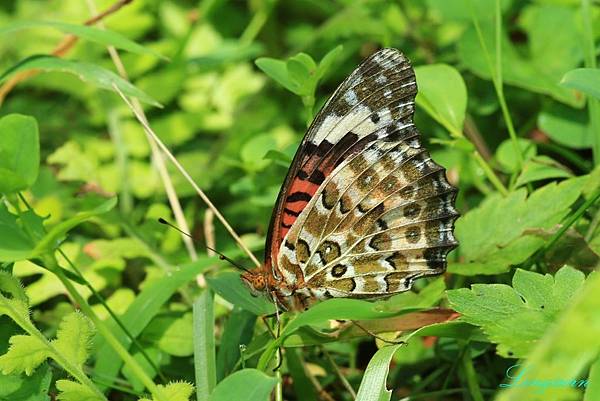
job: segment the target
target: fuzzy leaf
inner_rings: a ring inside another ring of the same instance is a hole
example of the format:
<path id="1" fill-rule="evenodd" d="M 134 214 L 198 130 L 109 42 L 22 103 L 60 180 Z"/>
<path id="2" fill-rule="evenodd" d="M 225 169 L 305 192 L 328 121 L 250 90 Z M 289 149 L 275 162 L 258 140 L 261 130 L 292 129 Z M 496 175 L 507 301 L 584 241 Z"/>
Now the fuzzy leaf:
<path id="1" fill-rule="evenodd" d="M 189 401 L 191 395 L 194 389 L 194 388 L 191 384 L 184 382 L 175 382 L 165 385 L 167 386 L 159 385 L 158 386 L 163 395 L 163 399 L 167 399 L 170 401 Z M 154 397 L 150 399 L 148 398 L 142 398 L 138 401 L 158 401 Z"/>
<path id="2" fill-rule="evenodd" d="M 61 323 L 55 340 L 49 342 L 44 339 L 40 335 L 15 335 L 10 338 L 10 347 L 7 353 L 0 357 L 0 369 L 4 374 L 19 373 L 25 372 L 29 376 L 43 362 L 49 357 L 60 363 L 71 364 L 71 366 L 62 366 L 68 370 L 81 367 L 87 358 L 90 340 L 93 333 L 91 323 L 81 313 L 75 312 L 66 316 Z"/>
<path id="3" fill-rule="evenodd" d="M 20 282 L 13 276 L 4 272 L 0 272 L 0 315 L 8 315 L 12 320 L 30 322 L 29 317 L 28 300 L 24 290 L 21 286 Z"/>
<path id="4" fill-rule="evenodd" d="M 567 266 L 559 270 L 554 277 L 518 269 L 513 276 L 513 287 L 502 284 L 475 284 L 469 289 L 463 288 L 447 292 L 450 305 L 458 312 L 462 314 L 462 320 L 482 328 L 491 341 L 498 344 L 497 354 L 507 357 L 525 357 L 531 350 L 582 286 L 585 278 L 583 273 Z"/>
<path id="5" fill-rule="evenodd" d="M 57 389 L 61 392 L 57 397 L 58 400 L 63 401 L 107 401 L 94 392 L 89 388 L 79 383 L 68 380 L 57 380 L 56 385 Z"/>
<path id="6" fill-rule="evenodd" d="M 15 335 L 10 338 L 10 347 L 7 353 L 0 357 L 0 370 L 3 374 L 22 373 L 31 375 L 35 369 L 45 361 L 49 355 L 49 351 L 46 343 L 36 337 L 25 335 Z"/>
<path id="7" fill-rule="evenodd" d="M 57 338 L 51 343 L 61 355 L 75 365 L 81 367 L 88 357 L 91 341 L 94 331 L 92 323 L 83 314 L 75 312 L 70 314 L 63 318 L 58 329 Z"/>

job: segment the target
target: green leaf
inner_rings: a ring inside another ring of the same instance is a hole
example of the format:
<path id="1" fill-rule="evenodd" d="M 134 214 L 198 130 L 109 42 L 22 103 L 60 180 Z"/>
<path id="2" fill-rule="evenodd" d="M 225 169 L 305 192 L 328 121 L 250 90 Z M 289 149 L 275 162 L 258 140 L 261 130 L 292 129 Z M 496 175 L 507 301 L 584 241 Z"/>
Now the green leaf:
<path id="1" fill-rule="evenodd" d="M 588 95 L 600 100 L 600 69 L 584 68 L 579 68 L 568 72 L 564 75 L 560 83 L 562 86 L 580 91 Z"/>
<path id="2" fill-rule="evenodd" d="M 52 344 L 60 354 L 74 365 L 82 368 L 89 355 L 91 344 L 91 340 L 94 333 L 94 328 L 90 320 L 81 313 L 75 312 L 64 317 L 59 326 L 56 339 L 52 341 Z"/>
<path id="3" fill-rule="evenodd" d="M 166 385 L 167 386 L 161 385 L 157 386 L 163 395 L 163 399 L 166 399 L 170 401 L 189 401 L 194 389 L 193 385 L 185 382 L 173 382 Z M 139 401 L 158 401 L 153 397 L 152 399 L 144 398 L 140 398 Z"/>
<path id="4" fill-rule="evenodd" d="M 24 290 L 21 285 L 18 279 L 6 272 L 0 270 L 0 315 L 6 315 L 16 322 L 21 324 L 30 322 L 28 300 Z"/>
<path id="5" fill-rule="evenodd" d="M 271 392 L 277 382 L 276 378 L 268 376 L 256 369 L 243 369 L 232 374 L 219 383 L 207 401 L 224 401 L 241 400 L 264 401 L 268 400 Z"/>
<path id="6" fill-rule="evenodd" d="M 148 326 L 143 335 L 144 339 L 155 343 L 158 348 L 164 352 L 170 355 L 183 357 L 192 355 L 193 351 L 192 324 L 192 313 L 187 313 L 180 317 L 163 316 L 156 317 Z"/>
<path id="7" fill-rule="evenodd" d="M 462 315 L 461 320 L 481 327 L 490 340 L 499 345 L 497 351 L 500 356 L 521 358 L 526 357 L 546 332 L 549 326 L 556 321 L 557 317 L 566 307 L 572 298 L 583 285 L 585 277 L 582 272 L 567 266 L 559 270 L 554 277 L 518 269 L 513 276 L 513 287 L 502 284 L 473 284 L 471 290 L 464 288 L 448 291 L 447 295 L 451 306 Z"/>
<path id="8" fill-rule="evenodd" d="M 386 389 L 386 382 L 389 370 L 389 366 L 394 353 L 403 345 L 394 345 L 381 348 L 371 359 L 365 371 L 357 394 L 356 401 L 389 401 L 391 398 L 391 390 Z"/>
<path id="9" fill-rule="evenodd" d="M 193 345 L 194 349 L 194 365 L 196 388 L 196 399 L 205 399 L 211 394 L 215 387 L 217 382 L 215 343 L 215 319 L 214 294 L 210 288 L 206 288 L 194 301 L 193 308 L 194 319 L 193 330 L 194 341 Z"/>
<path id="10" fill-rule="evenodd" d="M 301 88 L 297 82 L 292 79 L 289 73 L 287 64 L 283 61 L 271 58 L 264 57 L 256 60 L 255 63 L 259 69 L 260 69 L 267 75 L 280 84 L 288 90 L 298 95 L 302 94 Z"/>
<path id="11" fill-rule="evenodd" d="M 44 364 L 34 372 L 31 376 L 19 375 L 4 375 L 0 374 L 0 400 L 21 401 L 50 401 L 49 389 L 52 379 L 52 372 L 48 365 Z"/>
<path id="12" fill-rule="evenodd" d="M 106 401 L 105 399 L 93 391 L 88 387 L 76 382 L 68 380 L 57 380 L 56 385 L 57 388 L 60 392 L 57 397 L 58 400 L 63 401 Z"/>
<path id="13" fill-rule="evenodd" d="M 563 74 L 579 64 L 581 57 L 555 57 L 564 50 L 555 45 L 552 52 L 532 55 L 532 58 L 524 58 L 509 39 L 504 34 L 501 40 L 503 81 L 508 84 L 516 86 L 530 91 L 547 95 L 561 102 L 577 107 L 582 107 L 584 100 L 576 95 L 573 91 L 557 85 Z M 464 66 L 480 77 L 491 80 L 491 74 L 486 56 L 482 49 L 475 29 L 471 27 L 465 31 L 458 44 L 458 56 Z M 496 66 L 495 37 L 494 23 L 481 24 L 482 32 L 492 66 Z M 564 39 L 570 39 L 575 46 L 579 41 L 575 24 L 569 24 L 562 21 L 559 26 L 570 28 L 564 34 Z M 568 10 L 566 18 L 572 21 L 575 17 L 574 12 Z M 554 66 L 555 69 L 549 69 L 548 65 Z M 549 39 L 548 43 L 556 42 Z M 563 32 L 561 31 L 561 39 L 563 39 Z"/>
<path id="14" fill-rule="evenodd" d="M 321 60 L 317 68 L 317 75 L 316 73 L 317 80 L 320 80 L 332 67 L 336 60 L 339 56 L 343 50 L 343 45 L 338 45 L 327 53 Z"/>
<path id="15" fill-rule="evenodd" d="M 591 148 L 594 142 L 594 137 L 592 132 L 588 126 L 588 117 L 584 110 L 576 110 L 566 106 L 554 105 L 544 109 L 538 116 L 538 127 L 553 140 L 559 144 L 576 149 L 582 149 Z"/>
<path id="16" fill-rule="evenodd" d="M 342 319 L 343 320 L 365 320 L 387 318 L 397 316 L 419 310 L 423 308 L 407 308 L 396 310 L 388 311 L 380 305 L 366 301 L 354 299 L 340 298 L 334 298 L 318 303 L 307 310 L 299 314 L 285 326 L 280 335 L 277 339 L 271 342 L 261 356 L 257 367 L 261 370 L 265 369 L 272 357 L 278 345 L 284 342 L 286 338 L 300 328 L 304 326 L 321 324 L 330 320 Z"/>
<path id="17" fill-rule="evenodd" d="M 100 88 L 112 91 L 115 91 L 113 85 L 117 87 L 122 93 L 128 96 L 135 97 L 141 101 L 158 107 L 162 107 L 158 102 L 136 87 L 113 72 L 91 63 L 69 60 L 46 55 L 36 55 L 27 58 L 14 65 L 6 71 L 0 77 L 0 83 L 4 82 L 20 72 L 35 69 L 46 71 L 56 71 L 69 73 L 75 75 L 83 81 L 88 82 Z"/>
<path id="18" fill-rule="evenodd" d="M 566 180 L 560 183 L 551 183 L 535 191 L 527 197 L 527 191 L 522 189 L 509 193 L 506 197 L 496 194 L 488 197 L 476 208 L 471 210 L 456 222 L 456 235 L 461 244 L 460 250 L 463 261 L 450 263 L 449 271 L 461 274 L 496 274 L 508 271 L 511 265 L 521 263 L 544 244 L 544 240 L 527 234 L 527 230 L 538 229 L 549 229 L 563 220 L 569 213 L 569 207 L 577 200 L 586 184 L 586 176 Z"/>
<path id="19" fill-rule="evenodd" d="M 578 290 L 571 303 L 560 315 L 556 323 L 540 340 L 514 375 L 518 376 L 523 372 L 523 379 L 518 384 L 522 384 L 526 381 L 545 384 L 544 392 L 540 385 L 518 385 L 510 386 L 499 394 L 495 401 L 523 401 L 571 400 L 580 398 L 581 394 L 574 389 L 569 387 L 552 386 L 558 378 L 562 383 L 569 383 L 573 380 L 582 380 L 581 373 L 585 372 L 590 363 L 597 359 L 600 348 L 600 315 L 598 311 L 600 307 L 600 274 L 592 273 L 588 277 L 583 287 Z M 588 379 L 591 387 L 593 377 L 598 377 L 597 373 Z M 570 288 L 562 293 L 572 292 Z"/>
<path id="20" fill-rule="evenodd" d="M 38 174 L 40 160 L 39 149 L 39 140 L 38 127 L 35 118 L 19 114 L 10 114 L 0 118 L 0 193 L 8 194 L 28 188 L 35 182 Z"/>
<path id="21" fill-rule="evenodd" d="M 510 173 L 519 172 L 519 164 L 514 143 L 512 140 L 508 139 L 501 143 L 496 151 L 495 157 L 498 162 L 506 172 Z M 517 142 L 518 146 L 521 150 L 522 157 L 524 161 L 528 160 L 537 154 L 537 145 L 532 141 L 527 139 L 517 138 Z"/>
<path id="22" fill-rule="evenodd" d="M 46 343 L 38 338 L 27 335 L 15 335 L 10 338 L 10 347 L 7 353 L 0 356 L 0 370 L 3 374 L 24 373 L 27 375 L 31 375 L 35 369 L 45 361 L 49 356 L 49 351 Z"/>
<path id="23" fill-rule="evenodd" d="M 291 348 L 286 350 L 286 360 L 288 369 L 291 375 L 294 391 L 299 401 L 317 401 L 319 400 L 314 387 L 307 375 L 307 370 L 301 358 L 301 350 L 297 348 Z"/>
<path id="24" fill-rule="evenodd" d="M 415 72 L 418 85 L 418 93 L 416 99 L 417 104 L 424 108 L 426 112 L 442 125 L 455 137 L 462 137 L 462 132 L 466 110 L 467 102 L 467 93 L 465 84 L 460 74 L 455 68 L 445 64 L 435 64 L 416 67 Z"/>
<path id="25" fill-rule="evenodd" d="M 75 312 L 66 316 L 60 324 L 56 339 L 49 343 L 41 335 L 15 335 L 10 338 L 10 347 L 7 353 L 0 357 L 0 369 L 4 374 L 21 373 L 31 375 L 38 366 L 48 358 L 52 358 L 60 364 L 67 363 L 71 366 L 62 366 L 69 371 L 72 367 L 81 368 L 88 356 L 93 329 L 90 322 L 82 314 Z"/>
<path id="26" fill-rule="evenodd" d="M 0 30 L 0 35 L 7 35 L 25 29 L 44 27 L 48 27 L 57 29 L 63 32 L 72 34 L 81 38 L 106 46 L 111 46 L 134 53 L 142 55 L 152 55 L 166 60 L 167 58 L 152 50 L 140 45 L 113 31 L 104 29 L 100 29 L 85 25 L 77 25 L 60 22 L 46 21 L 19 21 L 3 26 Z"/>
<path id="27" fill-rule="evenodd" d="M 74 216 L 55 226 L 38 242 L 29 258 L 36 257 L 42 254 L 53 251 L 60 243 L 64 237 L 71 229 L 95 216 L 106 213 L 114 208 L 117 203 L 117 198 L 111 198 L 90 211 L 80 212 Z"/>
<path id="28" fill-rule="evenodd" d="M 551 178 L 567 178 L 572 176 L 572 173 L 563 166 L 548 156 L 540 155 L 541 156 L 536 156 L 527 161 L 523 164 L 523 168 L 515 183 L 516 188 L 517 187 L 524 185 L 528 183 Z"/>
<path id="29" fill-rule="evenodd" d="M 179 267 L 174 271 L 145 286 L 120 319 L 133 336 L 137 337 L 156 315 L 177 290 L 192 280 L 208 266 L 213 266 L 216 258 L 201 257 L 196 261 Z M 114 350 L 106 343 L 102 337 L 96 337 L 95 342 L 97 358 L 94 369 L 94 374 L 98 375 L 99 381 L 106 382 L 106 378 L 115 377 L 118 373 L 123 363 Z M 107 325 L 126 349 L 130 347 L 131 341 L 126 334 L 122 331 L 114 320 L 110 319 Z"/>
<path id="30" fill-rule="evenodd" d="M 32 251 L 34 246 L 32 239 L 27 234 L 18 223 L 18 216 L 14 215 L 8 211 L 6 206 L 4 203 L 0 203 L 0 261 L 9 262 L 20 260 L 28 258 Z"/>
<path id="31" fill-rule="evenodd" d="M 243 283 L 238 273 L 232 272 L 223 272 L 211 277 L 207 277 L 207 283 L 214 291 L 226 300 L 233 304 L 251 312 L 258 316 L 273 314 L 276 311 L 273 303 L 263 296 L 259 297 L 252 296 L 250 291 Z"/>
<path id="32" fill-rule="evenodd" d="M 253 331 L 257 318 L 255 314 L 236 307 L 232 311 L 224 325 L 220 345 L 217 351 L 216 359 L 217 381 L 220 381 L 232 372 L 240 357 L 240 346 L 249 344 L 253 335 Z"/>

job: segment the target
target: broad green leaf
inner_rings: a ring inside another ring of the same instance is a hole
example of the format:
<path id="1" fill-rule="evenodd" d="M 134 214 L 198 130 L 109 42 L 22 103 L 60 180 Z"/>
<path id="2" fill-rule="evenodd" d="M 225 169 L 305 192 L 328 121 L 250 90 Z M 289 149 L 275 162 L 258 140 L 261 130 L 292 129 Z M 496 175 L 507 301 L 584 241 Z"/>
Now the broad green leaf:
<path id="1" fill-rule="evenodd" d="M 522 170 L 516 181 L 515 186 L 518 187 L 533 182 L 553 178 L 567 178 L 573 175 L 568 169 L 548 156 L 540 155 L 541 156 L 536 156 L 525 162 Z"/>
<path id="2" fill-rule="evenodd" d="M 299 95 L 302 93 L 301 88 L 296 81 L 291 78 L 289 74 L 286 62 L 270 58 L 263 57 L 256 60 L 255 63 L 264 73 L 290 91 Z"/>
<path id="3" fill-rule="evenodd" d="M 252 313 L 243 309 L 236 307 L 232 311 L 224 325 L 220 343 L 217 352 L 216 358 L 217 380 L 220 381 L 232 372 L 240 357 L 240 346 L 249 344 L 253 335 L 253 331 L 257 317 Z"/>
<path id="4" fill-rule="evenodd" d="M 331 68 L 341 53 L 343 49 L 343 45 L 338 45 L 327 53 L 320 61 L 317 70 L 317 80 L 321 79 Z"/>
<path id="5" fill-rule="evenodd" d="M 279 344 L 283 343 L 286 338 L 300 328 L 304 326 L 321 324 L 330 320 L 340 319 L 345 320 L 365 320 L 387 318 L 408 313 L 423 309 L 421 308 L 408 308 L 391 311 L 387 311 L 379 305 L 366 301 L 354 299 L 340 298 L 334 298 L 318 303 L 307 310 L 299 314 L 285 326 L 280 335 L 277 339 L 271 342 L 265 351 L 261 356 L 257 366 L 261 370 L 265 369 L 272 357 Z"/>
<path id="6" fill-rule="evenodd" d="M 10 114 L 0 118 L 0 193 L 8 194 L 28 188 L 35 182 L 38 174 L 40 158 L 38 126 L 35 118 L 19 114 Z"/>
<path id="7" fill-rule="evenodd" d="M 273 314 L 276 311 L 273 303 L 263 296 L 258 297 L 252 296 L 250 291 L 243 283 L 238 273 L 232 272 L 223 272 L 212 277 L 207 277 L 207 282 L 214 291 L 226 300 L 233 304 L 251 312 L 258 316 Z"/>
<path id="8" fill-rule="evenodd" d="M 183 357 L 192 355 L 193 351 L 192 324 L 192 317 L 191 313 L 187 313 L 180 317 L 160 316 L 152 321 L 144 332 L 143 338 L 148 341 L 155 343 L 158 348 L 170 355 Z"/>
<path id="9" fill-rule="evenodd" d="M 134 53 L 144 55 L 151 55 L 165 59 L 165 57 L 150 49 L 140 45 L 113 31 L 93 27 L 85 25 L 68 24 L 63 22 L 43 21 L 19 21 L 3 26 L 0 30 L 0 35 L 4 35 L 11 34 L 20 30 L 33 28 L 46 27 L 54 28 L 66 33 L 72 34 L 84 39 L 101 44 L 105 46 L 111 46 Z"/>
<path id="10" fill-rule="evenodd" d="M 50 401 L 49 391 L 52 378 L 52 372 L 48 365 L 44 364 L 34 372 L 31 376 L 21 375 L 4 375 L 0 374 L 0 400 L 21 401 Z"/>
<path id="11" fill-rule="evenodd" d="M 57 380 L 56 385 L 57 388 L 60 392 L 56 398 L 60 401 L 106 401 L 106 399 L 89 388 L 79 383 L 70 380 L 66 380 Z"/>
<path id="12" fill-rule="evenodd" d="M 163 395 L 163 399 L 171 401 L 190 401 L 190 397 L 193 392 L 194 386 L 188 383 L 184 382 L 172 382 L 166 385 L 158 385 L 159 389 Z M 139 401 L 159 401 L 153 397 L 152 399 L 144 398 L 139 399 Z"/>
<path id="13" fill-rule="evenodd" d="M 415 72 L 418 85 L 418 93 L 416 99 L 417 104 L 424 108 L 426 112 L 447 129 L 455 137 L 461 137 L 464 121 L 467 103 L 467 93 L 465 84 L 460 74 L 455 68 L 445 64 L 436 64 L 416 67 Z"/>
<path id="14" fill-rule="evenodd" d="M 214 265 L 215 258 L 200 257 L 197 261 L 178 267 L 161 278 L 145 286 L 120 319 L 133 336 L 137 337 L 161 309 L 164 304 L 170 299 L 177 290 L 192 280 L 207 267 Z M 102 337 L 97 336 L 95 340 L 96 354 L 97 358 L 93 372 L 99 376 L 99 381 L 106 382 L 108 377 L 116 377 L 123 363 L 114 350 L 106 343 Z M 127 348 L 131 346 L 131 341 L 114 320 L 110 319 L 107 324 L 120 342 Z"/>
<path id="15" fill-rule="evenodd" d="M 571 299 L 578 293 L 584 282 L 585 277 L 582 272 L 567 266 L 559 270 L 554 277 L 518 269 L 513 276 L 513 287 L 502 284 L 473 284 L 470 289 L 463 288 L 446 292 L 450 305 L 462 315 L 461 320 L 481 327 L 491 341 L 498 344 L 497 352 L 500 356 L 521 358 L 526 357 L 546 332 L 549 326 L 557 320 L 557 316 L 566 308 Z"/>
<path id="16" fill-rule="evenodd" d="M 449 271 L 466 275 L 483 274 L 496 274 L 508 271 L 511 265 L 521 263 L 544 244 L 544 240 L 527 234 L 527 230 L 538 229 L 548 230 L 563 220 L 569 213 L 569 208 L 578 198 L 587 181 L 585 176 L 566 180 L 560 183 L 551 183 L 535 191 L 527 197 L 527 191 L 522 189 L 509 193 L 506 197 L 496 194 L 488 197 L 476 208 L 471 210 L 456 222 L 456 235 L 461 245 L 460 250 L 463 261 L 450 263 Z"/>
<path id="17" fill-rule="evenodd" d="M 163 107 L 148 95 L 127 81 L 124 80 L 113 72 L 95 64 L 80 61 L 66 60 L 61 58 L 45 55 L 36 55 L 27 58 L 14 65 L 6 71 L 0 76 L 0 83 L 4 82 L 22 71 L 35 70 L 67 72 L 73 74 L 83 81 L 88 82 L 100 88 L 112 91 L 115 91 L 113 85 L 117 87 L 122 93 L 128 96 L 135 97 L 141 101 L 159 107 Z"/>
<path id="18" fill-rule="evenodd" d="M 208 399 L 208 401 L 224 401 L 241 400 L 264 401 L 268 400 L 271 392 L 277 382 L 277 379 L 255 369 L 243 369 L 232 374 L 219 383 Z"/>
<path id="19" fill-rule="evenodd" d="M 371 359 L 365 371 L 357 394 L 356 401 L 389 401 L 391 398 L 391 390 L 387 390 L 386 383 L 389 370 L 389 366 L 394 353 L 403 345 L 394 345 L 381 348 Z"/>
<path id="20" fill-rule="evenodd" d="M 555 325 L 539 340 L 523 362 L 515 376 L 523 374 L 523 380 L 501 392 L 494 401 L 548 401 L 566 401 L 580 398 L 581 394 L 577 390 L 566 386 L 560 387 L 551 385 L 558 379 L 569 383 L 573 380 L 580 380 L 585 379 L 582 374 L 597 357 L 600 350 L 600 316 L 597 312 L 600 308 L 600 274 L 592 273 L 585 282 L 584 286 L 577 291 L 568 307 L 559 315 Z M 543 392 L 539 385 L 522 385 L 525 380 L 546 384 Z M 591 372 L 595 374 L 589 378 L 589 386 L 595 386 L 591 381 L 594 377 L 598 377 L 597 373 Z M 562 294 L 572 293 L 572 288 L 563 289 Z M 536 324 L 530 321 L 529 325 Z"/>
<path id="21" fill-rule="evenodd" d="M 339 319 L 346 320 L 350 319 L 355 320 L 366 320 L 393 317 L 420 309 L 418 308 L 409 308 L 393 311 L 386 311 L 378 305 L 367 301 L 353 299 L 339 298 L 323 301 L 313 306 L 306 311 L 298 315 L 286 325 L 281 334 L 281 339 L 289 335 L 302 326 L 318 324 L 330 320 Z"/>
<path id="22" fill-rule="evenodd" d="M 493 13 L 490 12 L 490 4 L 489 0 L 453 0 L 451 3 L 446 0 L 425 0 L 431 12 L 442 17 L 444 20 L 462 22 L 468 24 L 472 24 L 472 12 L 474 12 L 480 19 L 488 21 L 493 18 Z M 505 11 L 510 7 L 514 0 L 501 0 L 501 10 Z"/>
<path id="23" fill-rule="evenodd" d="M 538 116 L 538 127 L 553 140 L 559 144 L 572 148 L 579 149 L 592 148 L 594 137 L 588 126 L 588 117 L 584 110 L 576 110 L 566 106 L 554 105 L 543 110 Z"/>
<path id="24" fill-rule="evenodd" d="M 518 172 L 519 170 L 518 155 L 517 157 L 515 146 L 513 140 L 507 139 L 501 143 L 496 151 L 495 157 L 499 164 L 509 173 Z M 521 150 L 522 157 L 524 161 L 528 160 L 537 154 L 537 145 L 532 141 L 527 139 L 517 138 L 517 142 L 518 146 Z"/>
<path id="25" fill-rule="evenodd" d="M 558 82 L 564 73 L 576 67 L 580 60 L 563 58 L 561 67 L 557 70 L 550 70 L 546 67 L 546 63 L 556 64 L 551 59 L 558 59 L 554 56 L 560 49 L 550 53 L 536 55 L 531 59 L 525 59 L 504 34 L 501 39 L 503 80 L 505 83 L 538 93 L 548 95 L 559 101 L 575 107 L 581 107 L 584 101 L 581 97 L 576 96 L 572 90 L 559 86 Z M 476 32 L 473 27 L 469 27 L 458 42 L 458 55 L 463 65 L 477 75 L 491 81 L 491 72 L 485 54 L 482 49 Z M 481 24 L 482 32 L 492 66 L 496 66 L 495 47 L 495 32 L 493 23 Z M 570 25 L 561 22 L 561 26 Z M 578 43 L 577 37 L 573 43 Z M 573 12 L 571 18 L 575 18 Z M 574 33 L 570 32 L 566 37 Z"/>
<path id="26" fill-rule="evenodd" d="M 34 247 L 34 244 L 32 240 L 17 222 L 18 220 L 18 216 L 14 215 L 8 211 L 6 206 L 4 203 L 0 203 L 0 261 L 9 262 L 25 259 L 30 255 Z"/>
<path id="27" fill-rule="evenodd" d="M 580 68 L 568 72 L 564 75 L 561 81 L 561 85 L 573 89 L 578 90 L 588 95 L 600 100 L 600 69 L 584 68 Z"/>

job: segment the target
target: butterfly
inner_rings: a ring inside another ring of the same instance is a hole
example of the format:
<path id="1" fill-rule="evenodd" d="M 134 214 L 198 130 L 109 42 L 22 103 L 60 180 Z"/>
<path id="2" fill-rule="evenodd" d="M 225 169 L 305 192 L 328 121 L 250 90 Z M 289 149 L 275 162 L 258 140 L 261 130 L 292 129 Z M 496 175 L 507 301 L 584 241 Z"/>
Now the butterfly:
<path id="1" fill-rule="evenodd" d="M 377 52 L 360 64 L 339 86 L 314 119 L 299 147 L 277 198 L 266 241 L 265 263 L 262 267 L 244 272 L 241 277 L 254 294 L 268 293 L 283 310 L 305 310 L 317 301 L 335 297 L 353 298 L 370 300 L 387 297 L 411 289 L 414 279 L 441 274 L 445 271 L 447 254 L 459 244 L 453 234 L 454 222 L 459 215 L 454 205 L 457 191 L 446 179 L 445 169 L 432 160 L 427 150 L 421 145 L 419 133 L 413 122 L 417 89 L 415 74 L 410 62 L 399 50 L 388 48 Z"/>

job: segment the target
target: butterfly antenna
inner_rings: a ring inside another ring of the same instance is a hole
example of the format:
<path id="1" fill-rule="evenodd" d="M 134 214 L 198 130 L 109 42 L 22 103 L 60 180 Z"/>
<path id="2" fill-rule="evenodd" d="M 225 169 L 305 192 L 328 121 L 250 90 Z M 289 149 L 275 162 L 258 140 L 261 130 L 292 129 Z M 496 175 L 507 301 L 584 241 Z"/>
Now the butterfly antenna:
<path id="1" fill-rule="evenodd" d="M 235 267 L 245 272 L 249 272 L 249 270 L 241 266 L 235 262 L 230 258 L 220 252 L 209 246 L 205 245 L 205 248 L 212 251 L 218 255 L 220 260 L 225 260 L 231 264 Z M 192 235 L 184 231 L 175 225 L 162 218 L 159 218 L 158 221 L 160 223 L 168 226 L 172 228 L 191 239 L 195 242 L 198 242 L 192 236 Z"/>

